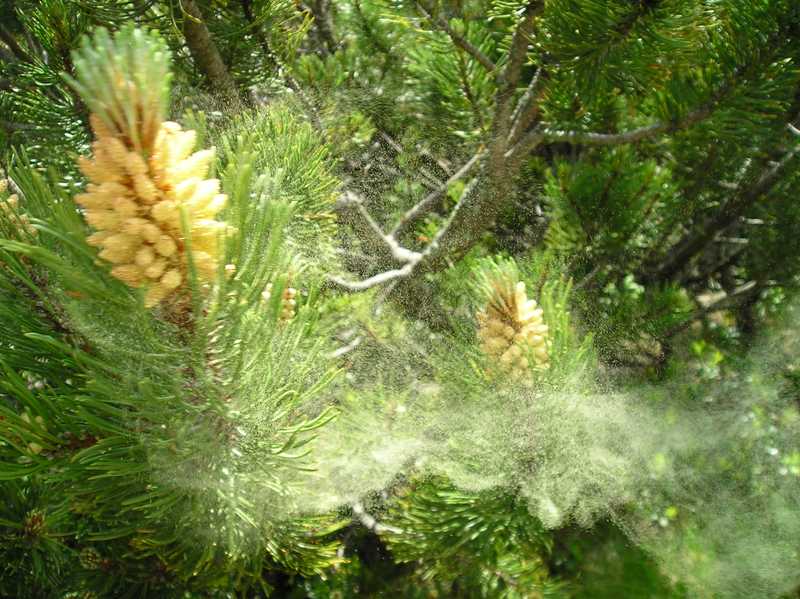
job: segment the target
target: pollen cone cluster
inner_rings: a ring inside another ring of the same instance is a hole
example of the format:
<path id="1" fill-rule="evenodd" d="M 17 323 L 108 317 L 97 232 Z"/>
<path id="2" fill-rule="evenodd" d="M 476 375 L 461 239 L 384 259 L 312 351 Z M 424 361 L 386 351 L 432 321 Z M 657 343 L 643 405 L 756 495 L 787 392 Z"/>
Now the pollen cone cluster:
<path id="1" fill-rule="evenodd" d="M 290 320 L 294 317 L 296 308 L 296 289 L 286 286 L 281 295 L 281 302 L 279 320 L 285 322 Z M 272 291 L 272 285 L 270 282 L 266 287 L 262 294 L 262 297 L 265 303 L 271 299 Z"/>
<path id="2" fill-rule="evenodd" d="M 189 269 L 189 244 L 191 248 L 191 261 L 200 280 L 211 281 L 216 276 L 220 251 L 220 242 L 227 226 L 213 217 L 226 205 L 226 196 L 219 193 L 219 180 L 205 178 L 214 155 L 213 150 L 192 151 L 195 144 L 195 131 L 182 131 L 178 123 L 162 122 L 149 152 L 136 151 L 121 137 L 113 134 L 96 115 L 92 115 L 91 122 L 95 138 L 92 159 L 81 158 L 79 166 L 90 182 L 86 192 L 77 196 L 75 201 L 84 208 L 86 221 L 97 231 L 88 238 L 89 243 L 101 249 L 99 256 L 112 264 L 111 274 L 133 287 L 146 286 L 145 306 L 151 307 L 173 294 L 185 283 Z"/>
<path id="3" fill-rule="evenodd" d="M 206 178 L 214 155 L 212 149 L 193 153 L 196 137 L 194 131 L 182 131 L 180 125 L 165 120 L 169 97 L 169 50 L 160 35 L 127 24 L 113 35 L 101 27 L 73 53 L 74 75 L 64 77 L 90 109 L 90 122 L 95 136 L 92 158 L 81 158 L 79 166 L 89 181 L 86 193 L 76 196 L 76 202 L 83 208 L 86 220 L 96 230 L 87 241 L 100 249 L 99 257 L 110 262 L 112 274 L 129 285 L 146 288 L 145 303 L 149 308 L 180 293 L 193 271 L 201 281 L 211 281 L 216 277 L 221 237 L 227 230 L 226 225 L 214 218 L 226 204 L 226 196 L 219 193 L 219 180 Z"/>
<path id="4" fill-rule="evenodd" d="M 533 299 L 528 299 L 524 282 L 514 283 L 505 279 L 492 282 L 492 292 L 485 309 L 475 314 L 479 324 L 478 333 L 482 350 L 492 362 L 492 371 L 505 373 L 516 379 L 530 379 L 531 370 L 542 370 L 549 367 L 548 344 L 548 327 L 544 323 L 542 310 Z"/>
<path id="5" fill-rule="evenodd" d="M 14 228 L 17 234 L 24 234 L 34 236 L 37 234 L 37 230 L 31 225 L 29 217 L 26 214 L 19 212 L 18 202 L 18 198 L 17 194 L 10 194 L 6 199 L 0 198 L 0 216 L 5 221 L 11 224 L 13 232 Z M 7 179 L 0 179 L 0 195 L 7 191 L 8 183 Z"/>

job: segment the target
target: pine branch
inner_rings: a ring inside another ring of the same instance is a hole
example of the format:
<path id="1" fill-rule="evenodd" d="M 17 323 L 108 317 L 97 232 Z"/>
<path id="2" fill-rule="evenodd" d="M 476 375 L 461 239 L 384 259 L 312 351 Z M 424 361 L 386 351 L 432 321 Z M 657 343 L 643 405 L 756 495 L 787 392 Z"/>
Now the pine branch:
<path id="1" fill-rule="evenodd" d="M 522 134 L 524 127 L 516 127 L 518 133 L 512 137 L 512 146 L 507 155 L 516 159 L 522 159 L 543 141 L 560 142 L 584 145 L 607 146 L 635 143 L 667 133 L 671 133 L 685 129 L 711 116 L 721 101 L 731 90 L 737 77 L 745 71 L 747 67 L 736 68 L 730 79 L 717 90 L 705 104 L 687 114 L 681 119 L 675 122 L 667 121 L 661 122 L 620 133 L 599 133 L 555 130 L 545 127 L 538 127 L 530 131 L 516 143 L 513 138 Z M 538 107 L 530 106 L 529 111 L 536 111 Z"/>
<path id="2" fill-rule="evenodd" d="M 413 226 L 417 222 L 431 211 L 436 205 L 440 197 L 445 194 L 450 186 L 467 175 L 484 154 L 483 149 L 477 153 L 459 169 L 444 182 L 441 186 L 430 193 L 422 200 L 406 212 L 390 233 L 393 236 L 398 239 L 408 232 Z"/>
<path id="3" fill-rule="evenodd" d="M 482 210 L 484 203 L 476 201 L 476 197 L 487 197 L 480 194 L 476 195 L 477 180 L 473 180 L 464 190 L 459 201 L 445 224 L 428 244 L 422 252 L 414 252 L 400 246 L 392 236 L 384 234 L 364 210 L 362 214 L 374 235 L 382 239 L 384 245 L 396 259 L 404 261 L 404 266 L 379 273 L 361 281 L 347 281 L 339 277 L 329 277 L 329 281 L 345 290 L 353 292 L 366 290 L 384 284 L 410 278 L 413 275 L 440 269 L 447 259 L 473 244 L 477 236 L 471 228 L 482 230 L 485 224 L 481 219 L 476 217 L 475 210 Z M 403 288 L 395 285 L 393 292 L 402 292 Z"/>
<path id="4" fill-rule="evenodd" d="M 417 262 L 410 262 L 399 269 L 394 269 L 382 272 L 361 281 L 349 281 L 336 276 L 330 276 L 327 280 L 346 291 L 353 292 L 365 291 L 374 287 L 388 283 L 400 279 L 408 278 L 413 272 Z"/>
<path id="5" fill-rule="evenodd" d="M 742 190 L 724 205 L 722 209 L 700 226 L 687 234 L 671 249 L 665 261 L 659 266 L 654 275 L 642 277 L 649 282 L 661 282 L 671 280 L 682 270 L 689 261 L 702 251 L 722 232 L 731 226 L 743 213 L 764 196 L 774 187 L 800 150 L 799 144 L 784 155 L 782 159 L 769 169 L 751 186 Z"/>
<path id="6" fill-rule="evenodd" d="M 496 73 L 497 69 L 496 64 L 480 50 L 467 40 L 452 29 L 445 19 L 438 17 L 433 17 L 431 13 L 432 9 L 425 7 L 419 0 L 416 4 L 417 8 L 426 19 L 443 31 L 448 34 L 454 44 L 469 54 L 474 58 L 490 73 Z"/>
<path id="7" fill-rule="evenodd" d="M 366 512 L 361 502 L 357 502 L 351 505 L 354 516 L 369 530 L 376 533 L 383 533 L 402 534 L 403 530 L 399 528 L 378 522 L 376 518 Z"/>
<path id="8" fill-rule="evenodd" d="M 512 145 L 518 141 L 518 137 L 527 129 L 539 113 L 540 109 L 538 102 L 539 85 L 543 79 L 542 68 L 539 68 L 534 75 L 531 80 L 523 95 L 518 102 L 511 119 L 512 123 L 509 135 L 509 143 Z"/>
<path id="9" fill-rule="evenodd" d="M 404 280 L 439 270 L 473 246 L 487 226 L 493 223 L 510 196 L 510 179 L 514 164 L 507 156 L 508 134 L 511 127 L 511 101 L 521 73 L 534 20 L 543 6 L 538 2 L 529 2 L 523 17 L 515 31 L 507 65 L 499 79 L 503 83 L 497 93 L 497 102 L 488 149 L 474 156 L 458 173 L 461 178 L 476 164 L 483 162 L 480 169 L 481 174 L 467 185 L 445 224 L 421 253 L 403 267 L 383 272 L 357 283 L 349 283 L 340 279 L 333 281 L 351 291 L 363 290 L 389 282 L 396 282 L 391 293 L 396 296 L 415 295 L 410 286 L 401 284 Z M 407 230 L 410 224 L 433 206 L 442 191 L 446 190 L 447 183 L 435 190 L 401 219 L 394 232 Z M 427 18 L 432 19 L 429 12 L 418 3 L 419 8 Z M 441 22 L 436 23 L 452 36 L 450 28 Z M 404 305 L 415 305 L 401 300 Z"/>
<path id="10" fill-rule="evenodd" d="M 364 207 L 360 199 L 351 192 L 347 192 L 339 202 L 354 207 L 367 224 L 374 237 L 382 241 L 389 250 L 393 258 L 400 262 L 409 262 L 419 259 L 419 254 L 403 247 L 398 243 L 392 234 L 385 234 Z"/>
<path id="11" fill-rule="evenodd" d="M 514 32 L 509 53 L 509 57 L 508 62 L 502 77 L 506 85 L 513 88 L 518 84 L 526 57 L 535 17 L 541 13 L 544 8 L 544 2 L 541 0 L 533 0 L 528 2 L 523 12 L 522 19 Z"/>
<path id="12" fill-rule="evenodd" d="M 508 149 L 508 138 L 513 126 L 512 107 L 512 100 L 521 76 L 522 67 L 527 56 L 527 52 L 535 18 L 543 9 L 543 3 L 538 0 L 534 0 L 527 3 L 521 20 L 514 32 L 509 52 L 508 61 L 500 79 L 500 84 L 496 93 L 495 100 L 496 105 L 491 130 L 491 141 L 489 149 L 489 159 L 490 169 L 495 172 L 500 171 Z"/>
<path id="13" fill-rule="evenodd" d="M 688 114 L 678 122 L 660 122 L 647 126 L 616 134 L 585 132 L 573 132 L 544 129 L 540 132 L 545 140 L 553 142 L 563 142 L 587 145 L 617 145 L 637 142 L 663 134 L 681 130 L 701 121 L 710 116 L 713 110 L 712 106 L 706 105 Z"/>
<path id="14" fill-rule="evenodd" d="M 467 185 L 445 224 L 421 254 L 421 263 L 424 267 L 417 274 L 439 270 L 452 259 L 456 259 L 475 244 L 480 234 L 496 217 L 506 197 L 502 197 L 501 201 L 496 201 L 497 195 L 489 191 L 491 184 L 484 175 L 479 175 Z"/>
<path id="15" fill-rule="evenodd" d="M 620 133 L 604 133 L 564 131 L 538 127 L 530 131 L 515 143 L 507 153 L 506 157 L 519 160 L 523 158 L 545 141 L 558 143 L 559 142 L 581 145 L 610 146 L 634 143 L 687 128 L 703 120 L 712 114 L 717 102 L 714 101 L 688 114 L 678 122 L 661 122 Z M 512 139 L 518 134 L 512 134 Z"/>
<path id="16" fill-rule="evenodd" d="M 425 167 L 420 167 L 418 170 L 423 177 L 423 182 L 427 185 L 434 189 L 443 185 L 442 181 L 433 173 Z M 380 136 L 398 155 L 402 155 L 405 151 L 402 145 L 384 131 L 380 131 Z M 428 156 L 439 165 L 442 170 L 446 172 L 446 169 L 441 165 L 437 159 L 432 156 L 425 150 L 417 150 L 419 154 Z"/>
<path id="17" fill-rule="evenodd" d="M 399 244 L 393 235 L 384 233 L 365 208 L 359 197 L 350 192 L 346 192 L 338 202 L 340 209 L 353 209 L 360 217 L 367 226 L 365 230 L 368 237 L 366 241 L 374 244 L 394 260 L 403 264 L 401 268 L 386 270 L 361 281 L 348 281 L 338 276 L 330 276 L 329 281 L 340 288 L 351 292 L 362 291 L 411 275 L 415 267 L 422 258 L 422 254 L 407 249 Z"/>
<path id="18" fill-rule="evenodd" d="M 512 125 L 512 100 L 526 55 L 534 20 L 544 6 L 540 1 L 532 1 L 527 4 L 523 17 L 515 30 L 506 68 L 497 77 L 501 84 L 496 97 L 496 105 L 489 145 L 486 151 L 477 154 L 444 184 L 434 190 L 404 216 L 393 231 L 393 235 L 407 231 L 413 222 L 429 211 L 454 177 L 463 177 L 477 164 L 483 162 L 480 169 L 481 174 L 467 186 L 445 224 L 421 253 L 417 254 L 400 269 L 387 270 L 360 282 L 348 282 L 335 278 L 333 282 L 350 291 L 357 291 L 394 281 L 392 296 L 408 294 L 410 287 L 399 283 L 412 277 L 439 270 L 474 245 L 482 233 L 496 218 L 510 196 L 510 180 L 515 162 L 508 159 L 508 135 Z M 443 19 L 435 19 L 421 3 L 417 2 L 417 7 L 423 15 L 450 35 L 455 44 L 469 52 L 492 73 L 497 67 L 477 50 L 455 33 Z M 384 245 L 390 249 L 395 240 L 392 235 L 389 240 L 384 240 Z"/>
<path id="19" fill-rule="evenodd" d="M 29 63 L 33 61 L 28 54 L 18 43 L 11 33 L 2 25 L 0 25 L 0 39 L 9 49 L 17 60 Z"/>

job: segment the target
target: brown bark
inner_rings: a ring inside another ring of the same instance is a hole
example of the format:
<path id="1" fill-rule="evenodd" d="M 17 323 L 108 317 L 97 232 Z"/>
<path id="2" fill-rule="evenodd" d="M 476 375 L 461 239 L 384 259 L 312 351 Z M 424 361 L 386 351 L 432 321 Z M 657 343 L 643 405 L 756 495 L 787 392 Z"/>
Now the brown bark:
<path id="1" fill-rule="evenodd" d="M 183 33 L 192 58 L 196 66 L 206 79 L 211 90 L 228 100 L 239 100 L 236 85 L 215 44 L 207 27 L 202 14 L 195 0 L 182 0 L 181 4 L 184 13 L 183 20 Z"/>

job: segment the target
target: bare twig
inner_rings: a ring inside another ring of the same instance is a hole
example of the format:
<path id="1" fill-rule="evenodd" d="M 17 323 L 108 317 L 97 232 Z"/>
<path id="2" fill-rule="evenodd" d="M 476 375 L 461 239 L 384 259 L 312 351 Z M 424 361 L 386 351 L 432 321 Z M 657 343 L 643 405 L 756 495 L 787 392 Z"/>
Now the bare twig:
<path id="1" fill-rule="evenodd" d="M 467 175 L 474 166 L 483 155 L 483 149 L 477 153 L 468 161 L 445 182 L 438 188 L 430 193 L 422 200 L 406 212 L 391 232 L 392 237 L 398 238 L 410 230 L 413 225 L 432 210 L 438 200 L 447 190 L 452 184 Z"/>
<path id="2" fill-rule="evenodd" d="M 346 192 L 339 202 L 354 206 L 357 211 L 368 225 L 375 236 L 381 240 L 390 251 L 393 257 L 400 262 L 410 262 L 419 258 L 419 253 L 407 249 L 401 246 L 392 235 L 387 235 L 374 220 L 363 205 L 361 201 L 351 192 Z"/>
<path id="3" fill-rule="evenodd" d="M 363 337 L 357 335 L 351 342 L 344 346 L 340 347 L 333 351 L 328 354 L 328 358 L 332 359 L 336 359 L 345 355 L 355 350 L 363 341 Z"/>
<path id="4" fill-rule="evenodd" d="M 587 287 L 594 282 L 595 279 L 600 275 L 607 265 L 601 261 L 596 264 L 588 274 L 583 277 L 580 281 L 573 286 L 573 291 L 577 292 Z"/>
<path id="5" fill-rule="evenodd" d="M 376 237 L 380 237 L 395 259 L 406 262 L 402 267 L 384 271 L 360 281 L 349 281 L 336 276 L 327 277 L 331 283 L 349 292 L 363 291 L 381 285 L 409 278 L 422 263 L 432 264 L 456 252 L 459 241 L 469 243 L 473 241 L 472 237 L 463 240 L 459 234 L 453 235 L 451 227 L 476 226 L 478 221 L 472 218 L 475 205 L 473 194 L 477 184 L 474 179 L 465 188 L 456 206 L 447 221 L 421 252 L 414 252 L 399 245 L 393 236 L 385 234 L 364 209 L 361 213 Z"/>
<path id="6" fill-rule="evenodd" d="M 415 145 L 415 149 L 419 154 L 428 158 L 437 164 L 438 167 L 448 176 L 452 174 L 452 166 L 450 163 L 429 151 L 418 143 Z"/>
<path id="7" fill-rule="evenodd" d="M 426 183 L 434 188 L 442 185 L 441 180 L 434 174 L 424 167 L 420 167 L 418 171 Z M 380 137 L 398 154 L 402 154 L 404 150 L 403 146 L 384 131 L 380 131 Z M 433 157 L 427 152 L 423 150 L 418 150 L 418 154 L 427 155 L 433 159 Z M 447 172 L 445 168 L 442 166 L 443 171 Z"/>
<path id="8" fill-rule="evenodd" d="M 410 262 L 401 268 L 382 272 L 361 281 L 348 281 L 340 277 L 334 276 L 328 276 L 330 282 L 346 291 L 353 292 L 365 291 L 372 288 L 395 280 L 409 277 L 412 274 L 417 262 Z"/>
<path id="9" fill-rule="evenodd" d="M 537 94 L 539 85 L 542 79 L 542 70 L 540 67 L 534 75 L 531 80 L 523 95 L 518 102 L 513 114 L 511 118 L 512 122 L 509 138 L 509 143 L 513 144 L 517 141 L 519 136 L 524 132 L 535 118 L 538 113 L 540 108 L 537 102 Z"/>
<path id="10" fill-rule="evenodd" d="M 541 132 L 546 140 L 556 142 L 564 142 L 588 145 L 615 145 L 633 143 L 665 133 L 675 131 L 686 128 L 702 120 L 710 115 L 712 111 L 712 106 L 704 106 L 688 114 L 689 115 L 677 122 L 660 122 L 647 126 L 620 133 L 608 133 L 574 132 L 545 129 Z"/>
<path id="11" fill-rule="evenodd" d="M 437 262 L 441 263 L 445 258 L 454 257 L 472 245 L 476 238 L 469 229 L 474 227 L 482 230 L 486 224 L 479 217 L 481 212 L 485 212 L 485 218 L 494 219 L 490 209 L 478 200 L 482 196 L 478 191 L 480 186 L 478 177 L 468 182 L 448 219 L 421 253 L 419 259 L 429 267 Z"/>
<path id="12" fill-rule="evenodd" d="M 690 231 L 671 249 L 666 260 L 658 267 L 650 281 L 665 281 L 670 280 L 677 275 L 690 260 L 699 253 L 721 233 L 728 229 L 752 205 L 771 190 L 786 169 L 800 151 L 800 145 L 798 145 L 784 155 L 782 159 L 761 175 L 757 181 L 750 187 L 740 190 L 738 194 L 724 205 L 718 213 L 698 227 Z"/>
<path id="13" fill-rule="evenodd" d="M 420 2 L 416 2 L 416 6 L 425 18 L 442 30 L 450 37 L 454 44 L 461 48 L 475 58 L 488 72 L 493 73 L 497 71 L 495 63 L 490 59 L 479 49 L 452 29 L 445 19 L 432 16 L 431 12 Z"/>
<path id="14" fill-rule="evenodd" d="M 423 254 L 408 249 L 400 245 L 392 235 L 384 233 L 378 223 L 373 219 L 357 196 L 351 192 L 346 192 L 339 201 L 340 206 L 354 209 L 365 222 L 373 240 L 377 240 L 393 259 L 403 264 L 400 268 L 384 271 L 361 281 L 350 281 L 334 276 L 329 277 L 330 282 L 348 291 L 363 291 L 399 278 L 410 276 L 418 262 L 422 259 Z"/>

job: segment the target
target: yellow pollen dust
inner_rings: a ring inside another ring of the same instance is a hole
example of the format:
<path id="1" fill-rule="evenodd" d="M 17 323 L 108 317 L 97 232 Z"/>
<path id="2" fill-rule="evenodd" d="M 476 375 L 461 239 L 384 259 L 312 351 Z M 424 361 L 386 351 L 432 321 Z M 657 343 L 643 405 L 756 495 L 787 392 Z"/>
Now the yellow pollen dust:
<path id="1" fill-rule="evenodd" d="M 113 135 L 96 114 L 89 118 L 96 138 L 92 145 L 93 158 L 79 158 L 79 167 L 89 180 L 86 192 L 74 198 L 84 210 L 86 221 L 97 231 L 88 237 L 88 243 L 100 249 L 99 256 L 112 264 L 111 274 L 132 287 L 146 287 L 145 306 L 151 307 L 176 293 L 186 282 L 189 265 L 186 236 L 190 241 L 192 262 L 200 280 L 213 281 L 217 276 L 222 240 L 228 229 L 226 223 L 213 219 L 226 205 L 227 197 L 220 193 L 220 180 L 206 178 L 215 153 L 211 149 L 192 153 L 196 138 L 194 130 L 183 131 L 175 122 L 162 122 L 150 149 L 143 155 L 120 138 Z M 185 234 L 182 218 L 186 219 L 188 230 Z"/>

